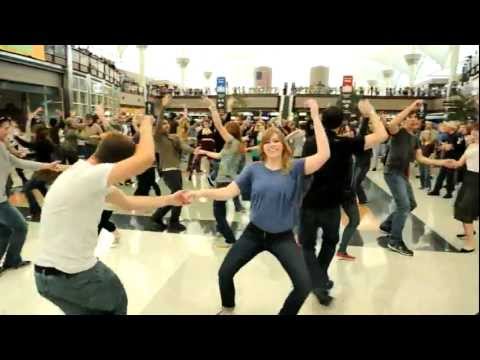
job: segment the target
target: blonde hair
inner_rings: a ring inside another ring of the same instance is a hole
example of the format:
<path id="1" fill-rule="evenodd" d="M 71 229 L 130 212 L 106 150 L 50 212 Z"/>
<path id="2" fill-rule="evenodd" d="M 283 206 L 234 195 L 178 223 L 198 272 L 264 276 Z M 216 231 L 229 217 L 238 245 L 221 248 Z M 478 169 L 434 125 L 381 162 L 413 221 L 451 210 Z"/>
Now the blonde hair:
<path id="1" fill-rule="evenodd" d="M 433 131 L 429 130 L 423 130 L 420 134 L 420 141 L 423 143 L 431 143 L 435 141 L 435 135 Z"/>
<path id="2" fill-rule="evenodd" d="M 269 142 L 274 135 L 276 135 L 283 146 L 282 157 L 282 172 L 286 174 L 291 170 L 292 166 L 292 157 L 293 153 L 290 147 L 286 141 L 283 133 L 279 129 L 275 127 L 270 127 L 263 135 L 262 140 L 260 146 L 260 156 L 263 162 L 265 162 L 267 158 L 266 154 L 264 150 L 264 146 Z"/>

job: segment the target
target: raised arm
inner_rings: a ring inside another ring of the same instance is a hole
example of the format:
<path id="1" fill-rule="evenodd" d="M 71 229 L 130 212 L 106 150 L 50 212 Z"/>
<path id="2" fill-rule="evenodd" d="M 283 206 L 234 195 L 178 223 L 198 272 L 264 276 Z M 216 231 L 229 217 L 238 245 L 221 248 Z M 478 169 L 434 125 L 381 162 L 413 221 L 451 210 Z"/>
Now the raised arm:
<path id="1" fill-rule="evenodd" d="M 368 100 L 361 100 L 358 105 L 359 110 L 363 117 L 368 119 L 372 123 L 373 133 L 368 135 L 364 137 L 365 141 L 364 149 L 366 150 L 372 148 L 374 145 L 382 143 L 388 138 L 388 134 L 380 118 L 377 114 L 375 110 Z"/>
<path id="2" fill-rule="evenodd" d="M 395 116 L 395 117 L 390 123 L 388 126 L 388 129 L 391 135 L 395 135 L 400 129 L 400 125 L 403 120 L 413 111 L 415 111 L 419 109 L 422 103 L 422 100 L 417 100 L 407 107 L 401 112 Z"/>
<path id="3" fill-rule="evenodd" d="M 122 182 L 135 176 L 141 174 L 151 167 L 152 164 L 155 160 L 155 151 L 152 131 L 153 117 L 151 116 L 144 116 L 140 125 L 140 141 L 136 148 L 135 154 L 129 158 L 126 159 L 115 164 L 108 178 L 108 185 L 113 185 Z"/>
<path id="4" fill-rule="evenodd" d="M 222 123 L 221 119 L 215 104 L 213 100 L 212 100 L 207 97 L 203 97 L 204 104 L 205 102 L 211 113 L 214 125 L 217 130 L 225 142 L 227 142 L 232 141 L 233 137 L 226 129 Z"/>
<path id="5" fill-rule="evenodd" d="M 305 175 L 309 175 L 320 169 L 330 157 L 330 151 L 329 142 L 322 123 L 320 118 L 318 105 L 316 101 L 312 99 L 308 99 L 305 104 L 309 107 L 314 126 L 315 138 L 316 142 L 317 150 L 316 154 L 309 156 L 305 158 Z"/>
<path id="6" fill-rule="evenodd" d="M 162 196 L 129 196 L 125 194 L 120 190 L 115 187 L 106 198 L 106 201 L 111 204 L 115 205 L 124 210 L 130 211 L 131 210 L 148 210 L 168 206 L 179 206 L 186 205 L 190 203 L 186 195 L 186 191 L 179 191 L 173 194 Z"/>
<path id="7" fill-rule="evenodd" d="M 172 99 L 172 97 L 170 94 L 166 94 L 161 100 L 158 104 L 158 109 L 157 107 L 158 113 L 158 120 L 155 127 L 154 132 L 155 135 L 157 135 L 163 125 L 164 115 L 164 110 L 165 108 Z"/>

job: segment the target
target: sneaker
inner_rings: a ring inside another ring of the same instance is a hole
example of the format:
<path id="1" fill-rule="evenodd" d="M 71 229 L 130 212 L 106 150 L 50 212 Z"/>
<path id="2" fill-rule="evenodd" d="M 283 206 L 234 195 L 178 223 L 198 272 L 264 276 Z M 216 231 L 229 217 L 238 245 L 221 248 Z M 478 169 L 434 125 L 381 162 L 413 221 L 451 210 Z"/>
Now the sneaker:
<path id="1" fill-rule="evenodd" d="M 374 168 L 370 171 L 376 171 L 376 168 Z"/>
<path id="2" fill-rule="evenodd" d="M 458 238 L 462 238 L 466 236 L 466 234 L 457 234 L 456 237 Z M 473 234 L 476 235 L 476 231 L 475 230 Z"/>
<path id="3" fill-rule="evenodd" d="M 223 307 L 222 310 L 221 310 L 215 315 L 235 315 L 233 306 L 232 308 Z"/>
<path id="4" fill-rule="evenodd" d="M 186 230 L 186 227 L 182 224 L 178 222 L 179 223 L 170 223 L 168 227 L 168 231 L 171 232 L 181 232 Z"/>
<path id="5" fill-rule="evenodd" d="M 393 245 L 389 243 L 388 245 L 387 245 L 389 249 L 402 255 L 409 256 L 413 256 L 414 254 L 412 250 L 408 249 L 404 243 L 403 242 Z"/>
<path id="6" fill-rule="evenodd" d="M 449 193 L 443 196 L 444 199 L 449 199 L 453 197 L 451 193 Z"/>
<path id="7" fill-rule="evenodd" d="M 431 191 L 427 194 L 430 196 L 438 196 L 440 195 L 439 192 L 433 191 Z"/>
<path id="8" fill-rule="evenodd" d="M 382 224 L 381 224 L 379 228 L 382 231 L 389 234 L 391 233 L 391 228 L 387 227 Z"/>
<path id="9" fill-rule="evenodd" d="M 475 252 L 475 249 L 468 249 L 468 250 L 464 248 L 463 248 L 458 252 L 463 253 L 471 253 Z"/>
<path id="10" fill-rule="evenodd" d="M 345 252 L 337 252 L 337 254 L 336 255 L 339 260 L 354 261 L 355 259 L 356 258 L 352 256 Z"/>
<path id="11" fill-rule="evenodd" d="M 234 210 L 237 212 L 243 213 L 247 211 L 246 210 L 244 207 L 240 207 L 240 208 Z"/>

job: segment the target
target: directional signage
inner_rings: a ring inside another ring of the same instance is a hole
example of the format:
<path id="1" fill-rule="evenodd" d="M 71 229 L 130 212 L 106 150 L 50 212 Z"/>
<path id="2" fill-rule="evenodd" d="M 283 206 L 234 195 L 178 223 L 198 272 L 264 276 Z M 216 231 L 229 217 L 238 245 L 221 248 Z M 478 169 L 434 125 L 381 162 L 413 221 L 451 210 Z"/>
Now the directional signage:
<path id="1" fill-rule="evenodd" d="M 217 84 L 216 88 L 217 98 L 217 107 L 222 113 L 225 109 L 226 87 L 226 78 L 224 77 L 217 77 Z"/>

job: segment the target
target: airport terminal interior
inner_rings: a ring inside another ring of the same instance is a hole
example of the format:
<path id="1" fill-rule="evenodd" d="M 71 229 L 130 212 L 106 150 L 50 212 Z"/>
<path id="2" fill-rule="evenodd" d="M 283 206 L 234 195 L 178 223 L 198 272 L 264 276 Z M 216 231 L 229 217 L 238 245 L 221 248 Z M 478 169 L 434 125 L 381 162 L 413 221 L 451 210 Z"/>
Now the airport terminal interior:
<path id="1" fill-rule="evenodd" d="M 264 45 L 0 45 L 0 309 L 0 315 L 120 314 L 139 315 L 473 315 L 479 313 L 478 190 L 478 150 L 479 82 L 478 45 L 310 45 L 294 46 Z M 312 262 L 307 232 L 315 222 Z M 121 200 L 109 201 L 114 184 Z M 301 54 L 297 59 L 283 54 Z"/>

